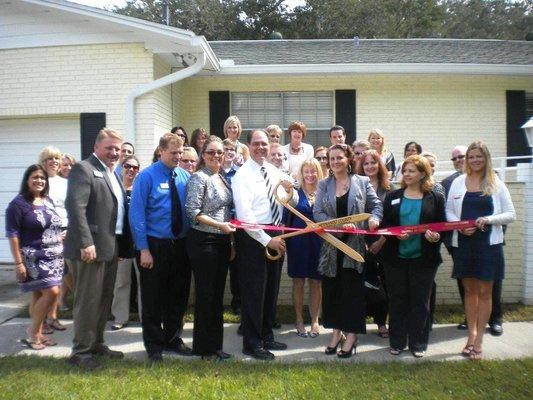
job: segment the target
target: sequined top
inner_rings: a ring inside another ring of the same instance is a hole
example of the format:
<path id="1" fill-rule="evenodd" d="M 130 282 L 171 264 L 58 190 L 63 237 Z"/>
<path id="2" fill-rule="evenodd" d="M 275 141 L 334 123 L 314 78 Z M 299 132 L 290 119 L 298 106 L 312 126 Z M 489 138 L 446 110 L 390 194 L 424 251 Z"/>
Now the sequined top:
<path id="1" fill-rule="evenodd" d="M 229 185 L 220 174 L 216 175 L 208 168 L 204 168 L 191 175 L 187 185 L 186 205 L 185 206 L 187 216 L 191 224 L 191 228 L 205 232 L 223 234 L 219 229 L 198 222 L 196 218 L 199 214 L 208 216 L 219 222 L 229 222 L 231 215 L 231 210 L 233 206 L 233 197 Z"/>

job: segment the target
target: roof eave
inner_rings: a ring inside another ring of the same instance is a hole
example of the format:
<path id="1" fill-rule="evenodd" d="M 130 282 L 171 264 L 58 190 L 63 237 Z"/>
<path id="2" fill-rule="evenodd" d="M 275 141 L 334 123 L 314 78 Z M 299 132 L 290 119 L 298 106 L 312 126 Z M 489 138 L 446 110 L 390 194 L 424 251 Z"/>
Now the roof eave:
<path id="1" fill-rule="evenodd" d="M 194 32 L 151 22 L 136 18 L 130 17 L 104 10 L 75 3 L 59 0 L 21 0 L 27 3 L 48 7 L 52 9 L 60 10 L 84 16 L 98 19 L 126 26 L 146 32 L 162 36 L 169 40 L 176 40 L 177 36 L 192 47 L 204 52 L 206 56 L 207 64 L 211 66 L 214 71 L 220 70 L 220 61 L 207 41 L 204 36 L 197 36 Z"/>
<path id="2" fill-rule="evenodd" d="M 263 74 L 267 75 L 276 74 L 327 74 L 331 73 L 344 74 L 360 73 L 363 74 L 450 74 L 473 75 L 516 75 L 529 76 L 533 75 L 533 66 L 529 65 L 487 64 L 452 64 L 430 63 L 391 63 L 353 64 L 299 64 L 243 65 L 228 65 L 229 63 L 224 64 L 226 60 L 221 60 L 222 66 L 220 70 L 216 74 L 227 75 L 252 75 Z"/>

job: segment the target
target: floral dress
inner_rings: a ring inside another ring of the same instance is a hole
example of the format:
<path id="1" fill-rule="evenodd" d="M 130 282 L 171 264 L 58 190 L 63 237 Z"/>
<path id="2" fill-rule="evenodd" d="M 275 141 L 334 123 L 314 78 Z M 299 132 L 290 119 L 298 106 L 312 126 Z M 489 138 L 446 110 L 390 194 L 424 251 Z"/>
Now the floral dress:
<path id="1" fill-rule="evenodd" d="M 36 291 L 60 285 L 63 274 L 64 265 L 63 254 L 63 246 L 61 236 L 61 228 L 62 220 L 56 212 L 52 203 L 49 199 L 44 200 L 43 205 L 35 205 L 28 201 L 23 196 L 19 195 L 10 202 L 6 212 L 6 237 L 11 238 L 18 237 L 22 256 L 27 272 L 27 281 L 20 283 L 22 292 Z"/>

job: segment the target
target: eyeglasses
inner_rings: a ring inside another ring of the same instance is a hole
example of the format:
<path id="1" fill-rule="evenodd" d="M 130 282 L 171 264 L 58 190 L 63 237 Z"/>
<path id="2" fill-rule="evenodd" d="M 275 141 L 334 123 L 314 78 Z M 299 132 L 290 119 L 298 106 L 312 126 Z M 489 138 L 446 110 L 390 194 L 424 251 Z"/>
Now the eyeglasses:
<path id="1" fill-rule="evenodd" d="M 184 163 L 192 163 L 190 164 L 196 163 L 196 160 L 192 159 L 183 159 L 182 157 L 181 162 Z"/>
<path id="2" fill-rule="evenodd" d="M 323 156 L 321 157 L 315 157 L 315 159 L 319 161 L 326 160 L 327 160 L 327 156 Z"/>
<path id="3" fill-rule="evenodd" d="M 123 168 L 127 170 L 133 169 L 131 170 L 136 171 L 140 170 L 139 169 L 139 166 L 137 166 L 129 164 L 125 163 L 127 164 L 123 164 Z"/>
<path id="4" fill-rule="evenodd" d="M 465 157 L 465 155 L 459 155 L 459 156 L 451 158 L 451 161 L 454 162 L 458 160 L 459 159 L 464 159 Z"/>
<path id="5" fill-rule="evenodd" d="M 221 150 L 208 150 L 210 151 L 205 151 L 204 154 L 207 154 L 211 156 L 217 155 L 220 156 L 224 154 L 225 153 Z"/>
<path id="6" fill-rule="evenodd" d="M 224 151 L 227 152 L 234 152 L 236 151 L 235 148 L 224 148 Z"/>
<path id="7" fill-rule="evenodd" d="M 184 138 L 186 138 L 186 135 L 184 134 L 175 134 L 178 136 Z"/>

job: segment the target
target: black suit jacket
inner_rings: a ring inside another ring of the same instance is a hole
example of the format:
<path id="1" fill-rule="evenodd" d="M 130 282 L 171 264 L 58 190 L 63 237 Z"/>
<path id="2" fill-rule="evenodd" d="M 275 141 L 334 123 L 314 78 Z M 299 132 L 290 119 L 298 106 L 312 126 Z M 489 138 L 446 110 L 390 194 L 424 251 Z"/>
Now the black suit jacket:
<path id="1" fill-rule="evenodd" d="M 69 219 L 67 234 L 64 245 L 64 258 L 80 260 L 81 256 L 80 250 L 92 245 L 96 246 L 96 262 L 112 261 L 117 251 L 115 234 L 118 210 L 118 202 L 113 192 L 111 183 L 103 165 L 95 156 L 91 155 L 90 157 L 74 165 L 69 175 L 69 181 L 66 200 L 65 204 Z M 125 202 L 126 196 L 121 181 L 119 181 Z M 129 232 L 129 227 L 125 223 L 123 232 Z M 124 216 L 127 223 L 127 211 Z"/>
<path id="2" fill-rule="evenodd" d="M 423 195 L 420 219 L 420 224 L 446 221 L 445 214 L 445 202 L 444 195 L 438 191 L 433 190 Z M 384 203 L 384 213 L 382 227 L 400 226 L 400 208 L 404 193 L 404 189 L 399 189 L 387 194 Z M 442 264 L 442 258 L 440 254 L 440 242 L 432 243 L 422 237 L 422 258 L 426 265 L 434 267 Z M 398 260 L 399 240 L 393 236 L 387 236 L 385 244 L 379 254 L 385 263 L 394 265 Z M 400 202 L 393 202 L 399 198 Z"/>

